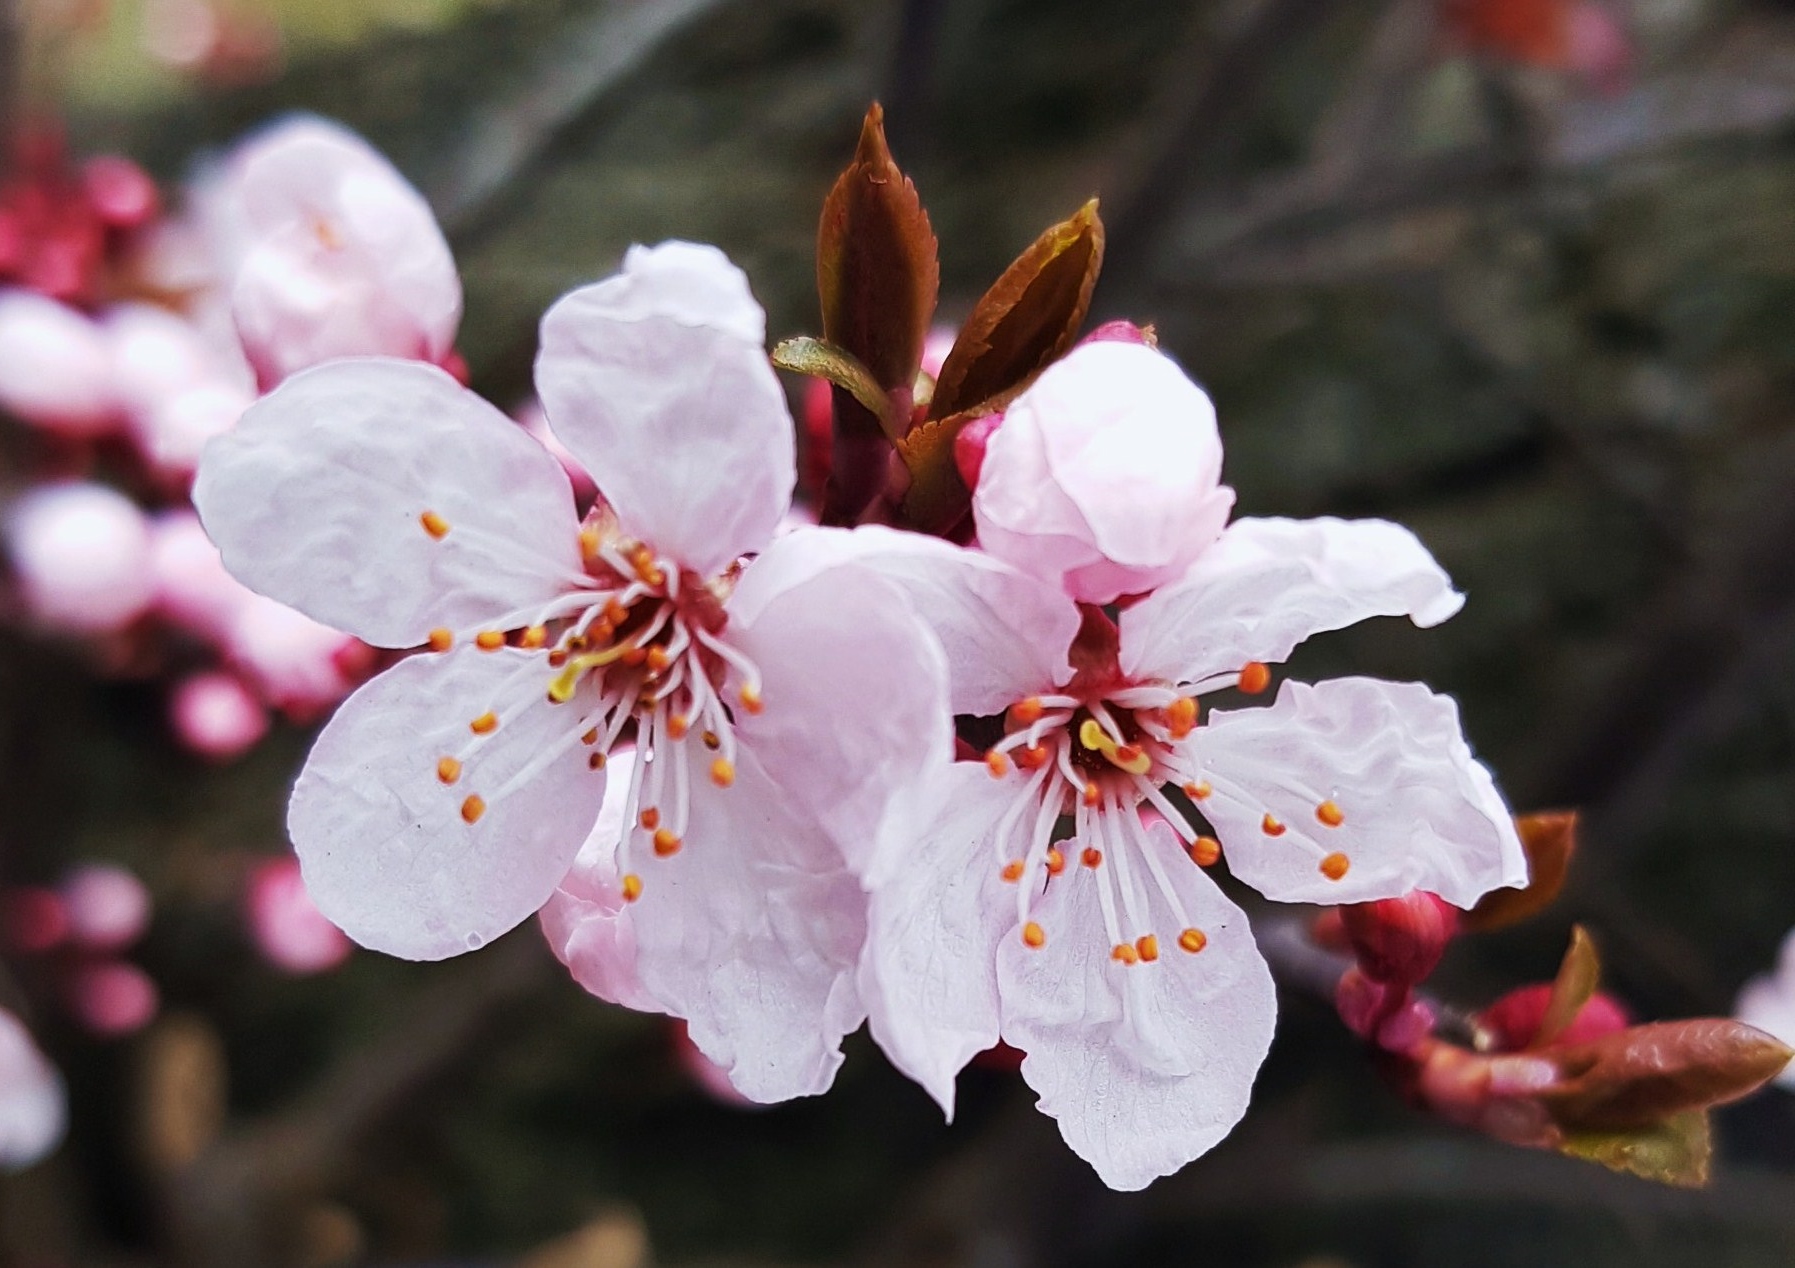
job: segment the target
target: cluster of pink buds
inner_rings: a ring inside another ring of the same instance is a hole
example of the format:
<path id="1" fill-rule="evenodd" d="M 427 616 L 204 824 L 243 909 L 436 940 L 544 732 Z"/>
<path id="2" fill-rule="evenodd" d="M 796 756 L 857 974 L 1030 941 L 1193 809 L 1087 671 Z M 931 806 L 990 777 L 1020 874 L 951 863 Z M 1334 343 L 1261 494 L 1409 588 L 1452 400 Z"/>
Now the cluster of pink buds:
<path id="1" fill-rule="evenodd" d="M 0 945 L 10 954 L 35 965 L 64 1012 L 88 1032 L 107 1039 L 137 1032 L 154 1018 L 160 1007 L 159 991 L 150 976 L 124 956 L 147 932 L 152 912 L 151 897 L 141 881 L 126 868 L 89 863 L 73 871 L 56 887 L 19 886 L 0 893 Z"/>
<path id="2" fill-rule="evenodd" d="M 1237 517 L 1214 403 L 1143 327 L 1120 321 L 1083 332 L 1105 245 L 1095 202 L 1044 232 L 972 307 L 951 340 L 934 335 L 938 247 L 917 193 L 890 156 L 875 106 L 853 160 L 825 201 L 817 243 L 823 333 L 766 347 L 765 317 L 744 274 L 716 248 L 681 241 L 630 249 L 617 274 L 571 291 L 542 320 L 532 424 L 523 428 L 439 367 L 444 345 L 420 339 L 389 356 L 330 359 L 282 379 L 204 451 L 193 500 L 226 568 L 248 587 L 393 656 L 325 725 L 293 790 L 287 820 L 305 887 L 321 913 L 363 947 L 429 961 L 479 949 L 533 916 L 576 981 L 603 1000 L 676 1018 L 706 1070 L 755 1103 L 823 1092 L 843 1060 L 842 1039 L 864 1023 L 889 1060 L 952 1114 L 958 1071 L 995 1049 L 1018 1067 L 1069 1145 L 1114 1188 L 1139 1189 L 1213 1147 L 1243 1115 L 1275 1025 L 1278 997 L 1246 913 L 1211 875 L 1220 868 L 1272 901 L 1342 908 L 1337 935 L 1360 956 L 1340 999 L 1351 1024 L 1413 1069 L 1420 1095 L 1446 1098 L 1440 1013 L 1417 992 L 1457 929 L 1541 892 L 1547 875 L 1463 734 L 1455 702 L 1419 684 L 1350 677 L 1305 684 L 1277 670 L 1306 639 L 1380 617 L 1434 627 L 1465 602 L 1417 536 L 1390 521 Z M 1531 1026 L 1509 1002 L 1462 1053 L 1561 1040 L 1587 1008 L 1587 992 L 1559 1027 L 1557 997 Z M 1551 1049 L 1556 1095 L 1599 1099 L 1611 1071 L 1577 1045 Z M 819 378 L 804 407 L 805 463 L 774 365 Z M 1780 1068 L 1788 1049 L 1755 1047 L 1758 1064 Z"/>
<path id="3" fill-rule="evenodd" d="M 100 158 L 74 170 L 58 145 L 40 136 L 30 141 L 18 175 L 0 196 L 0 411 L 27 425 L 33 438 L 31 483 L 4 508 L 4 535 L 22 613 L 41 633 L 82 641 L 107 673 L 167 680 L 170 727 L 186 747 L 209 758 L 230 759 L 259 741 L 275 713 L 305 722 L 335 704 L 376 666 L 370 649 L 354 639 L 245 588 L 225 571 L 192 510 L 189 490 L 204 444 L 230 429 L 258 395 L 305 365 L 338 356 L 378 353 L 452 364 L 461 290 L 449 251 L 424 201 L 387 162 L 356 137 L 320 120 L 299 117 L 251 136 L 203 171 L 186 191 L 181 215 L 163 215 L 160 193 L 141 171 L 122 159 Z"/>

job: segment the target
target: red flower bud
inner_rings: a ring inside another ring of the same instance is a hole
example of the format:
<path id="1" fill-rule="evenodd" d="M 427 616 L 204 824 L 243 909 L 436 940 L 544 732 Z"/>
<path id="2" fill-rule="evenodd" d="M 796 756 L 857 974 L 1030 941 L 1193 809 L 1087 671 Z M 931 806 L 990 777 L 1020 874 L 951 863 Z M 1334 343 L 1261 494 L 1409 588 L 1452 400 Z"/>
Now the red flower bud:
<path id="1" fill-rule="evenodd" d="M 954 457 L 957 469 L 967 488 L 976 490 L 989 438 L 1004 421 L 1004 413 L 999 412 L 971 419 L 961 429 L 954 440 Z"/>
<path id="2" fill-rule="evenodd" d="M 1398 898 L 1346 906 L 1341 909 L 1342 922 L 1353 951 L 1367 978 L 1407 988 L 1424 981 L 1433 971 L 1458 928 L 1459 911 L 1431 893 L 1417 890 Z"/>
<path id="3" fill-rule="evenodd" d="M 1532 1042 L 1539 1029 L 1552 995 L 1553 987 L 1548 982 L 1519 988 L 1499 998 L 1478 1017 L 1478 1026 L 1490 1035 L 1496 1050 L 1508 1052 L 1524 1049 Z M 1584 1043 L 1626 1028 L 1631 1021 L 1624 1007 L 1611 996 L 1598 992 L 1585 1002 L 1570 1025 L 1550 1046 Z"/>

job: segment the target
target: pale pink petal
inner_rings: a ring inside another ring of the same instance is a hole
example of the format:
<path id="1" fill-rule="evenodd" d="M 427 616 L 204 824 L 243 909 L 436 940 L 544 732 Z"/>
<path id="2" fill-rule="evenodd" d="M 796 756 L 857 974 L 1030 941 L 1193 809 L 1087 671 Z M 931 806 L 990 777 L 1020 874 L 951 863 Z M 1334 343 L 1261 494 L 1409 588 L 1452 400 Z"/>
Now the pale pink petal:
<path id="1" fill-rule="evenodd" d="M 339 967 L 354 950 L 348 938 L 319 912 L 306 889 L 297 860 L 290 856 L 266 861 L 250 874 L 245 905 L 250 934 L 258 950 L 268 962 L 285 973 L 300 976 L 316 974 Z"/>
<path id="2" fill-rule="evenodd" d="M 312 898 L 324 914 L 363 946 L 410 959 L 440 959 L 474 949 L 504 933 L 542 907 L 573 863 L 603 801 L 604 775 L 591 771 L 577 733 L 591 723 L 564 708 L 547 703 L 540 658 L 508 649 L 487 653 L 470 648 L 404 660 L 355 692 L 323 730 L 294 789 L 287 822 Z M 499 719 L 495 731 L 475 735 L 470 724 L 490 711 Z M 438 762 L 447 756 L 461 763 L 451 784 L 441 780 Z M 479 797 L 484 810 L 470 822 L 469 797 Z"/>
<path id="3" fill-rule="evenodd" d="M 251 588 L 376 646 L 403 647 L 422 643 L 434 627 L 463 630 L 548 601 L 580 581 L 578 528 L 567 478 L 553 458 L 504 415 L 436 368 L 388 358 L 334 362 L 295 376 L 250 409 L 234 430 L 208 445 L 194 489 L 194 503 L 231 572 Z M 425 515 L 436 516 L 441 539 L 425 528 Z"/>
<path id="4" fill-rule="evenodd" d="M 66 1096 L 60 1076 L 44 1057 L 21 1022 L 11 1013 L 0 1007 L 0 1171 L 16 1171 L 32 1165 L 58 1147 L 66 1128 Z"/>
<path id="5" fill-rule="evenodd" d="M 120 411 L 109 354 L 102 333 L 91 319 L 71 308 L 27 290 L 0 290 L 0 409 L 36 426 L 70 435 L 89 436 L 105 433 L 116 425 Z"/>
<path id="6" fill-rule="evenodd" d="M 790 503 L 796 476 L 794 431 L 784 394 L 764 350 L 764 317 L 741 272 L 713 247 L 676 242 L 629 250 L 621 274 L 563 296 L 544 318 L 535 382 L 552 430 L 590 473 L 624 529 L 703 576 L 715 575 L 739 555 L 764 548 Z"/>
<path id="7" fill-rule="evenodd" d="M 426 202 L 387 161 L 354 134 L 322 120 L 301 118 L 281 123 L 242 143 L 231 163 L 230 187 L 242 206 L 248 241 L 232 287 L 232 307 L 244 348 L 264 384 L 270 386 L 301 369 L 334 357 L 384 355 L 440 362 L 451 350 L 461 311 L 461 290 L 451 253 Z"/>
<path id="8" fill-rule="evenodd" d="M 867 942 L 858 977 L 873 1036 L 895 1066 L 922 1086 L 953 1117 L 956 1074 L 973 1056 L 997 1044 L 1000 1018 L 996 967 L 999 940 L 1017 935 L 1015 889 L 1002 881 L 993 836 L 1018 793 L 993 779 L 982 763 L 957 763 L 930 798 L 935 813 L 900 866 L 891 869 L 869 896 Z M 1012 844 L 1004 857 L 1016 857 L 1022 851 Z"/>
<path id="9" fill-rule="evenodd" d="M 1774 972 L 1753 978 L 1742 988 L 1734 1007 L 1734 1014 L 1737 1020 L 1762 1030 L 1783 1042 L 1795 1044 L 1795 930 L 1784 938 Z M 1776 1077 L 1776 1084 L 1795 1092 L 1795 1074 L 1786 1068 Z"/>
<path id="10" fill-rule="evenodd" d="M 1143 345 L 1115 341 L 1083 344 L 1051 367 L 1006 410 L 1003 424 L 988 439 L 972 507 L 981 545 L 996 556 L 1065 589 L 1079 601 L 1104 603 L 1163 584 L 1176 577 L 1222 532 L 1234 495 L 1220 480 L 1222 453 L 1213 405 L 1168 357 Z"/>
<path id="11" fill-rule="evenodd" d="M 702 764 L 710 756 L 700 746 L 694 756 L 677 747 L 671 760 L 694 760 L 690 814 L 683 847 L 670 858 L 644 857 L 634 863 L 644 886 L 632 911 L 641 983 L 672 1014 L 687 1020 L 692 1040 L 708 1058 L 725 1068 L 737 1090 L 757 1102 L 772 1102 L 825 1091 L 841 1062 L 840 1042 L 864 1017 L 853 978 L 865 933 L 865 897 L 831 840 L 772 783 L 747 747 L 739 751 L 734 786 L 719 790 L 706 779 Z"/>
<path id="12" fill-rule="evenodd" d="M 267 732 L 269 725 L 267 710 L 235 675 L 211 670 L 188 677 L 176 685 L 169 702 L 170 725 L 184 746 L 203 756 L 221 761 L 235 758 L 254 746 Z"/>
<path id="13" fill-rule="evenodd" d="M 729 1081 L 729 1072 L 711 1060 L 692 1042 L 686 1024 L 675 1020 L 671 1025 L 673 1029 L 672 1042 L 676 1059 L 679 1065 L 699 1088 L 718 1103 L 734 1108 L 759 1110 L 762 1106 L 746 1097 Z"/>
<path id="14" fill-rule="evenodd" d="M 831 568 L 856 562 L 871 568 L 903 590 L 942 645 L 948 663 L 952 712 L 976 715 L 994 715 L 1021 698 L 1063 685 L 1072 676 L 1067 652 L 1080 624 L 1077 609 L 1063 593 L 984 554 L 926 536 L 873 525 L 854 529 L 796 530 L 745 572 L 730 609 L 749 621 L 765 600 Z"/>
<path id="15" fill-rule="evenodd" d="M 152 904 L 148 890 L 132 872 L 114 865 L 88 864 L 78 868 L 65 879 L 60 887 L 70 924 L 70 936 L 84 950 L 102 952 L 121 950 L 137 941 L 148 927 Z"/>
<path id="16" fill-rule="evenodd" d="M 135 504 L 109 487 L 94 484 L 74 483 L 36 487 L 10 507 L 6 528 L 14 568 L 31 614 L 44 624 L 83 633 L 105 633 L 127 626 L 149 607 L 155 594 L 149 568 L 150 541 L 147 521 Z"/>
<path id="17" fill-rule="evenodd" d="M 1152 925 L 1160 931 L 1158 960 L 1127 965 L 1112 959 L 1092 876 L 1077 868 L 1050 882 L 1034 916 L 1045 932 L 1045 944 L 1034 950 L 1012 935 L 1001 940 L 998 957 L 1003 1039 L 1026 1053 L 1022 1076 L 1039 1094 L 1038 1108 L 1056 1120 L 1067 1143 L 1114 1189 L 1135 1190 L 1182 1167 L 1224 1138 L 1247 1109 L 1254 1077 L 1269 1048 L 1277 1009 L 1272 977 L 1254 942 L 1245 916 L 1199 869 L 1191 866 L 1163 826 L 1149 842 L 1167 855 L 1165 870 L 1189 918 L 1207 941 L 1195 955 L 1177 946 L 1181 923 L 1155 886 L 1146 886 Z"/>
<path id="18" fill-rule="evenodd" d="M 1423 629 L 1440 623 L 1459 611 L 1464 599 L 1413 532 L 1382 520 L 1274 519 L 1237 519 L 1183 577 L 1125 610 L 1120 617 L 1122 670 L 1130 676 L 1191 684 L 1217 674 L 1236 672 L 1248 662 L 1281 663 L 1305 638 L 1379 616 L 1405 616 Z"/>
<path id="19" fill-rule="evenodd" d="M 832 834 L 851 866 L 865 874 L 882 856 L 908 848 L 927 809 L 919 794 L 953 758 L 953 740 L 947 669 L 940 646 L 900 589 L 868 567 L 845 563 L 771 595 L 751 596 L 758 609 L 749 620 L 732 620 L 722 636 L 759 669 L 762 710 L 737 716 L 737 732 L 772 779 Z M 793 532 L 775 542 L 744 574 L 745 586 L 765 562 L 785 576 L 799 571 L 781 567 L 778 556 L 804 553 L 819 530 Z"/>
<path id="20" fill-rule="evenodd" d="M 1199 805 L 1214 826 L 1232 874 L 1276 900 L 1327 903 L 1364 902 L 1424 889 L 1464 909 L 1492 889 L 1526 883 L 1526 859 L 1510 816 L 1487 771 L 1470 754 L 1453 700 L 1415 684 L 1346 677 L 1313 686 L 1287 680 L 1271 706 L 1214 713 L 1186 744 L 1192 775 L 1214 789 Z"/>
<path id="21" fill-rule="evenodd" d="M 636 762 L 634 750 L 614 750 L 609 757 L 607 786 L 597 821 L 580 850 L 574 864 L 540 912 L 540 924 L 551 949 L 584 989 L 598 998 L 640 1011 L 663 1012 L 666 1008 L 646 992 L 640 983 L 632 906 L 623 897 L 616 856 L 629 812 L 628 799 Z"/>

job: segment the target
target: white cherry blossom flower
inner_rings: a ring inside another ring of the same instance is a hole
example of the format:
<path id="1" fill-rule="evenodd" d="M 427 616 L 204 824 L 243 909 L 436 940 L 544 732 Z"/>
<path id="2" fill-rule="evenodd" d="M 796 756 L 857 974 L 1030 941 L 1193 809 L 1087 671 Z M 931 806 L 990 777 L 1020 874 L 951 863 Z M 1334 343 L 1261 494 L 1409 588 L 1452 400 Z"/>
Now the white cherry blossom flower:
<path id="1" fill-rule="evenodd" d="M 540 909 L 568 875 L 600 812 L 607 751 L 634 736 L 624 826 L 608 859 L 630 914 L 642 1000 L 689 1021 L 691 1037 L 753 1099 L 771 1100 L 822 1090 L 840 1061 L 839 1039 L 862 1019 L 854 972 L 864 933 L 864 899 L 848 864 L 909 835 L 915 783 L 950 752 L 941 650 L 891 582 L 852 564 L 807 567 L 822 529 L 775 536 L 796 478 L 792 423 L 764 349 L 764 318 L 741 273 L 713 248 L 678 243 L 630 251 L 620 275 L 569 294 L 546 315 L 536 383 L 552 429 L 596 482 L 604 500 L 582 526 L 561 463 L 513 422 L 432 366 L 382 359 L 339 361 L 294 375 L 206 451 L 194 499 L 229 568 L 249 586 L 379 647 L 430 646 L 361 687 L 324 730 L 294 791 L 288 825 L 316 905 L 361 944 L 397 955 L 432 960 L 482 945 Z"/>

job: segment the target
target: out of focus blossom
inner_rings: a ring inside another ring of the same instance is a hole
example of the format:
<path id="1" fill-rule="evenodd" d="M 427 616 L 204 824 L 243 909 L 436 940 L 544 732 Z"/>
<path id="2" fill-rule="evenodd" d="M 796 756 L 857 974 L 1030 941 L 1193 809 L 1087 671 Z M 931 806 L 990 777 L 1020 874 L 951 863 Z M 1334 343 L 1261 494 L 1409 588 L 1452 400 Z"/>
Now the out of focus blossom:
<path id="1" fill-rule="evenodd" d="M 340 701 L 355 683 L 347 672 L 357 643 L 352 637 L 313 620 L 293 608 L 251 593 L 234 615 L 223 642 L 233 663 L 247 675 L 271 705 L 303 717 Z"/>
<path id="2" fill-rule="evenodd" d="M 1460 47 L 1524 65 L 1573 73 L 1600 91 L 1615 91 L 1624 87 L 1636 59 L 1631 38 L 1609 5 L 1601 0 L 1442 0 L 1440 17 L 1449 42 Z"/>
<path id="3" fill-rule="evenodd" d="M 230 760 L 247 751 L 265 735 L 270 725 L 267 710 L 236 675 L 211 670 L 193 675 L 176 684 L 169 701 L 170 724 L 177 738 L 192 752 L 218 760 Z"/>
<path id="4" fill-rule="evenodd" d="M 134 874 L 116 865 L 94 863 L 75 868 L 53 889 L 23 885 L 0 893 L 0 944 L 15 954 L 36 959 L 55 990 L 61 1008 L 83 1028 L 109 1039 L 135 1032 L 154 1018 L 159 1007 L 159 992 L 145 971 L 120 956 L 145 935 L 153 907 L 149 891 Z"/>
<path id="5" fill-rule="evenodd" d="M 451 353 L 461 311 L 461 287 L 450 251 L 427 204 L 389 162 L 351 132 L 317 118 L 297 118 L 276 125 L 238 146 L 225 179 L 240 203 L 250 245 L 237 268 L 231 290 L 232 307 L 245 352 L 266 388 L 296 371 L 334 357 L 383 355 L 441 363 Z"/>
<path id="6" fill-rule="evenodd" d="M 689 1021 L 694 1042 L 748 1095 L 764 1102 L 823 1090 L 841 1061 L 840 1039 L 862 1019 L 854 985 L 865 905 L 842 852 L 873 850 L 904 833 L 921 778 L 949 751 L 941 653 L 894 586 L 830 555 L 834 535 L 805 528 L 774 539 L 795 482 L 792 423 L 764 347 L 764 316 L 741 273 L 713 248 L 674 243 L 629 252 L 620 275 L 565 296 L 545 318 L 536 384 L 552 427 L 599 484 L 604 511 L 581 525 L 562 466 L 515 424 L 436 368 L 388 359 L 341 360 L 293 376 L 208 449 L 195 488 L 196 506 L 233 572 L 255 587 L 375 646 L 437 649 L 401 661 L 351 696 L 322 733 L 293 792 L 288 827 L 318 907 L 362 944 L 409 958 L 438 959 L 479 947 L 541 909 L 572 869 L 603 804 L 606 753 L 632 725 L 639 755 L 612 864 L 630 910 L 639 986 L 660 1009 Z"/>
<path id="7" fill-rule="evenodd" d="M 980 546 L 993 555 L 1026 572 L 1059 585 L 1078 602 L 1107 603 L 1127 594 L 1141 593 L 1175 579 L 1221 534 L 1234 501 L 1233 491 L 1221 483 L 1222 452 L 1213 405 L 1168 357 L 1151 348 L 1127 342 L 1104 341 L 1084 344 L 1047 369 L 1005 412 L 1003 423 L 988 438 L 972 505 Z"/>
<path id="8" fill-rule="evenodd" d="M 160 1008 L 160 994 L 154 982 L 139 966 L 122 960 L 100 959 L 75 966 L 66 977 L 64 985 L 66 1003 L 70 1013 L 81 1025 L 102 1038 L 119 1038 L 136 1032 L 153 1020 Z"/>
<path id="9" fill-rule="evenodd" d="M 1737 1019 L 1795 1046 L 1795 931 L 1783 943 L 1774 972 L 1750 979 L 1741 991 L 1734 1008 Z M 1776 1078 L 1779 1085 L 1795 1091 L 1795 1072 L 1786 1069 Z"/>
<path id="10" fill-rule="evenodd" d="M 29 611 L 42 624 L 87 635 L 121 629 L 144 613 L 155 597 L 149 566 L 149 530 L 144 516 L 133 502 L 108 487 L 85 482 L 41 486 L 28 492 L 9 509 L 6 534 L 14 569 Z"/>
<path id="11" fill-rule="evenodd" d="M 62 435 L 84 437 L 103 434 L 115 428 L 121 413 L 104 332 L 86 315 L 59 302 L 27 290 L 0 290 L 0 408 L 31 424 Z"/>
<path id="12" fill-rule="evenodd" d="M 70 917 L 63 896 L 54 889 L 40 886 L 18 886 L 0 892 L 0 947 L 15 954 L 40 955 L 61 946 L 69 937 Z"/>
<path id="13" fill-rule="evenodd" d="M 60 888 L 68 916 L 70 937 L 90 952 L 117 952 L 136 942 L 148 927 L 152 906 L 149 893 L 141 881 L 126 868 L 100 864 L 88 864 L 78 868 L 65 879 Z"/>
<path id="14" fill-rule="evenodd" d="M 256 948 L 271 965 L 291 975 L 304 976 L 325 972 L 341 965 L 354 949 L 349 939 L 320 913 L 305 888 L 298 861 L 290 856 L 267 861 L 255 868 L 249 876 L 245 905 L 248 928 Z"/>
<path id="15" fill-rule="evenodd" d="M 60 1077 L 36 1046 L 22 1022 L 10 1012 L 0 1008 L 0 1170 L 13 1171 L 28 1167 L 57 1148 L 66 1128 L 66 1094 Z"/>

